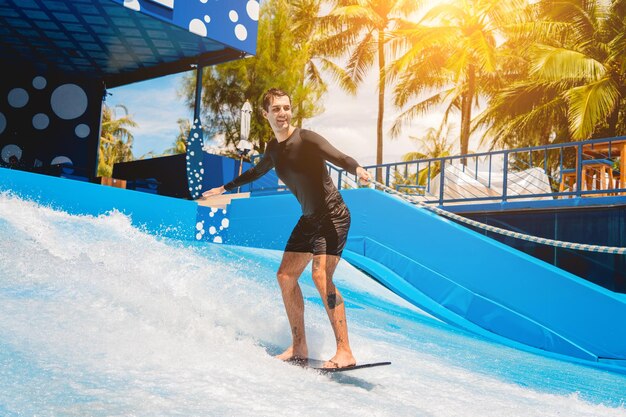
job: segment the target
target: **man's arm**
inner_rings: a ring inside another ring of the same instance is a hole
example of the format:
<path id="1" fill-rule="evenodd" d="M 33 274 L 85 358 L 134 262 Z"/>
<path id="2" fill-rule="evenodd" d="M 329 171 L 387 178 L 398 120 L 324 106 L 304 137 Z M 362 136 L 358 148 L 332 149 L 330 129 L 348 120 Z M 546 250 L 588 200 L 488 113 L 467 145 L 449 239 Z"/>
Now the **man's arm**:
<path id="1" fill-rule="evenodd" d="M 307 131 L 306 134 L 310 136 L 310 140 L 319 150 L 324 159 L 340 167 L 357 176 L 362 184 L 368 184 L 371 179 L 370 174 L 365 169 L 360 166 L 356 160 L 340 151 L 332 145 L 322 136 L 312 131 Z"/>
<path id="2" fill-rule="evenodd" d="M 202 195 L 202 199 L 222 194 L 225 192 L 249 183 L 261 177 L 273 168 L 273 162 L 267 152 L 261 159 L 259 163 L 246 171 L 239 176 L 228 183 L 219 187 L 216 187 L 204 192 Z"/>

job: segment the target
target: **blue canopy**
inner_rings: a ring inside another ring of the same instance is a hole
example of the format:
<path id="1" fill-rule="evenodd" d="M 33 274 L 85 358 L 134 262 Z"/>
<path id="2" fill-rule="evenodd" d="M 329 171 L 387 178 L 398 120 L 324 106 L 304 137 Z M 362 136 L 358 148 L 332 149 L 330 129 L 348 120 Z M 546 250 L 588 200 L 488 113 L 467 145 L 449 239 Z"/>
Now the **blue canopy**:
<path id="1" fill-rule="evenodd" d="M 0 0 L 0 58 L 4 63 L 30 61 L 35 67 L 45 71 L 54 70 L 103 80 L 108 88 L 178 72 L 189 70 L 192 65 L 210 65 L 235 59 L 255 53 L 259 10 L 259 2 L 254 0 Z"/>

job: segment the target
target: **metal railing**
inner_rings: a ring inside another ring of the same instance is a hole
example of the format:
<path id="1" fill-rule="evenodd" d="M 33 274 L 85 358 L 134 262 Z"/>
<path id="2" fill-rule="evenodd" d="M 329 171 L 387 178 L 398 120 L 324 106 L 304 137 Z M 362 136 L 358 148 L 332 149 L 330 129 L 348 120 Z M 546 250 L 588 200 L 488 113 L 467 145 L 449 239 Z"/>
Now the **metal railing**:
<path id="1" fill-rule="evenodd" d="M 616 178 L 626 174 L 619 172 L 619 162 L 616 157 L 624 158 L 620 153 L 626 137 L 609 138 L 480 153 L 364 166 L 374 177 L 380 171 L 379 182 L 410 195 L 421 195 L 425 202 L 439 204 L 501 202 L 527 200 L 593 197 L 625 197 L 626 193 L 624 182 L 615 181 L 610 187 L 596 188 L 599 173 L 592 170 L 584 171 L 582 162 L 598 157 L 615 163 L 610 168 Z M 354 176 L 342 169 L 328 164 L 329 173 L 340 190 L 355 187 Z M 253 183 L 250 191 L 268 193 L 285 191 L 285 187 L 260 187 Z M 600 155 L 596 151 L 592 157 L 583 151 L 592 147 L 607 149 Z M 565 175 L 569 175 L 572 181 L 564 184 Z"/>

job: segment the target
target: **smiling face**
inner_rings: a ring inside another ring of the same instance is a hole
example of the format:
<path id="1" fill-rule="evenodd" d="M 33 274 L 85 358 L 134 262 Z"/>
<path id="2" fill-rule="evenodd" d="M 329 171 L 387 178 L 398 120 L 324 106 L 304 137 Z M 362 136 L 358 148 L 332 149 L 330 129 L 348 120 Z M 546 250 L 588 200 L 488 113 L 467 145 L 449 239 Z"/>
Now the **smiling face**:
<path id="1" fill-rule="evenodd" d="M 268 121 L 271 127 L 278 139 L 289 134 L 292 115 L 290 99 L 288 96 L 272 96 L 272 99 L 268 108 L 268 110 L 263 110 L 263 115 Z"/>

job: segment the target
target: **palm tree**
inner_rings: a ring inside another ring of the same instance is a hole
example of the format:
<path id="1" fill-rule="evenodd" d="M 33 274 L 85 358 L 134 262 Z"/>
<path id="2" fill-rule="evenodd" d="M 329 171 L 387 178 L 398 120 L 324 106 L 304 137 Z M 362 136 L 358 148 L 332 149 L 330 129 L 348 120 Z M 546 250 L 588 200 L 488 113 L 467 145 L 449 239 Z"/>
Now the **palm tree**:
<path id="1" fill-rule="evenodd" d="M 415 151 L 404 154 L 402 158 L 403 161 L 409 161 L 423 159 L 428 159 L 441 158 L 450 156 L 453 145 L 448 142 L 447 128 L 444 134 L 440 129 L 431 128 L 427 129 L 425 136 L 421 138 L 419 137 L 409 135 L 409 138 L 421 144 L 423 148 L 425 148 L 424 152 Z"/>
<path id="2" fill-rule="evenodd" d="M 98 176 L 112 177 L 113 164 L 120 162 L 124 162 L 133 160 L 132 146 L 134 138 L 129 128 L 138 126 L 129 114 L 127 108 L 121 104 L 114 107 L 124 109 L 125 116 L 118 118 L 116 116 L 115 108 L 104 105 L 103 109 L 100 140 L 99 145 Z"/>
<path id="3" fill-rule="evenodd" d="M 323 79 L 317 61 L 325 63 L 324 52 L 319 45 L 324 39 L 326 35 L 320 24 L 319 16 L 322 0 L 293 0 L 289 2 L 290 18 L 293 22 L 291 29 L 295 39 L 302 40 L 294 45 L 305 58 L 302 66 L 298 86 L 292 93 L 296 104 L 294 121 L 298 127 L 302 127 L 304 116 L 321 112 L 321 108 L 318 104 L 321 97 L 327 90 L 327 85 Z M 299 97 L 308 97 L 308 100 L 303 100 Z"/>
<path id="4" fill-rule="evenodd" d="M 500 84 L 498 62 L 502 52 L 500 40 L 506 33 L 522 16 L 523 0 L 450 0 L 449 2 L 432 7 L 418 23 L 404 22 L 394 34 L 396 48 L 406 47 L 407 51 L 390 67 L 391 74 L 399 79 L 394 91 L 394 102 L 400 108 L 416 97 L 418 101 L 400 115 L 392 127 L 392 135 L 398 135 L 403 125 L 415 117 L 441 105 L 446 106 L 441 126 L 446 125 L 451 112 L 460 111 L 460 150 L 462 155 L 467 155 L 471 130 L 472 110 L 477 107 L 480 97 L 488 97 L 491 91 Z"/>
<path id="5" fill-rule="evenodd" d="M 552 132 L 556 132 L 558 141 L 581 140 L 591 137 L 612 136 L 626 133 L 625 116 L 623 110 L 626 104 L 626 64 L 624 52 L 626 45 L 626 0 L 616 0 L 611 3 L 591 0 L 541 0 L 534 7 L 536 41 L 526 50 L 523 57 L 528 63 L 528 75 L 500 92 L 494 99 L 479 122 L 491 124 L 491 137 L 512 136 L 512 132 L 529 136 L 541 134 L 540 144 Z"/>
<path id="6" fill-rule="evenodd" d="M 354 94 L 370 69 L 376 64 L 378 71 L 378 103 L 376 164 L 381 165 L 383 161 L 383 130 L 385 90 L 388 81 L 386 74 L 386 57 L 390 52 L 387 47 L 390 34 L 395 28 L 400 19 L 410 15 L 416 11 L 422 0 L 335 0 L 333 10 L 323 19 L 323 26 L 331 31 L 319 45 L 328 57 L 339 57 L 349 52 L 348 62 L 344 70 L 327 61 L 326 68 L 334 70 L 335 75 L 343 89 Z M 377 173 L 377 179 L 381 181 L 382 173 L 378 168 Z"/>
<path id="7" fill-rule="evenodd" d="M 409 135 L 409 138 L 419 143 L 424 150 L 423 152 L 417 151 L 409 152 L 403 155 L 402 160 L 407 162 L 425 159 L 429 159 L 444 158 L 451 155 L 453 145 L 448 142 L 447 127 L 444 132 L 440 129 L 431 128 L 426 131 L 425 137 L 418 137 Z M 440 162 L 434 162 L 433 164 L 421 169 L 415 174 L 404 176 L 397 173 L 395 180 L 397 184 L 409 184 L 426 185 L 429 179 L 435 177 L 440 171 Z"/>
<path id="8" fill-rule="evenodd" d="M 191 129 L 191 123 L 189 119 L 178 118 L 177 123 L 179 128 L 179 132 L 173 145 L 171 148 L 165 150 L 164 154 L 182 154 L 186 153 L 187 139 L 189 136 Z"/>

